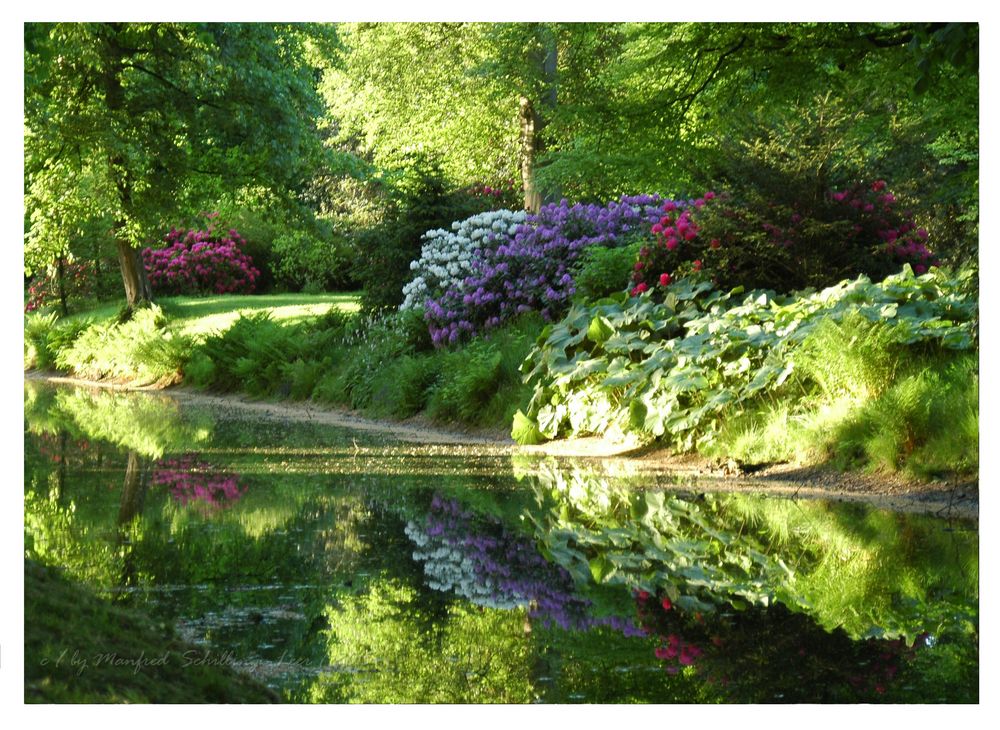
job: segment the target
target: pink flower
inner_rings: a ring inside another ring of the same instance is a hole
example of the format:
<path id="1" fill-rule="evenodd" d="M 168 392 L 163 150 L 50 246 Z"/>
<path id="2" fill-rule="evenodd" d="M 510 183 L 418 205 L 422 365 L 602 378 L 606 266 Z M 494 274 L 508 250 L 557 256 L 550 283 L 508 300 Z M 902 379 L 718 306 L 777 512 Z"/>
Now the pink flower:
<path id="1" fill-rule="evenodd" d="M 669 273 L 662 273 L 659 279 L 660 285 L 665 287 L 669 285 L 671 278 Z M 670 599 L 664 598 L 664 604 L 668 604 Z M 665 608 L 669 608 L 669 606 L 665 605 Z"/>
<path id="2" fill-rule="evenodd" d="M 646 291 L 647 291 L 648 287 L 645 282 L 640 282 L 637 286 L 632 289 L 631 294 L 633 296 L 637 296 L 641 294 Z"/>
<path id="3" fill-rule="evenodd" d="M 716 193 L 712 191 L 708 191 L 703 196 L 705 200 L 711 200 L 715 198 L 716 197 Z"/>
<path id="4" fill-rule="evenodd" d="M 676 238 L 669 238 L 665 244 L 666 248 L 670 251 L 674 251 L 678 246 L 678 242 Z"/>
<path id="5" fill-rule="evenodd" d="M 693 267 L 695 271 L 699 271 L 702 269 L 703 265 L 701 260 L 695 260 L 693 263 Z"/>
<path id="6" fill-rule="evenodd" d="M 664 610 L 669 610 L 673 607 L 669 597 L 664 597 L 661 602 L 661 604 Z M 661 284 L 666 285 L 669 281 L 669 275 L 664 273 L 661 277 Z M 664 282 L 664 277 L 666 277 L 666 282 Z"/>
<path id="7" fill-rule="evenodd" d="M 710 243 L 710 248 L 714 250 L 720 248 L 721 244 L 719 240 L 720 239 L 712 239 Z"/>

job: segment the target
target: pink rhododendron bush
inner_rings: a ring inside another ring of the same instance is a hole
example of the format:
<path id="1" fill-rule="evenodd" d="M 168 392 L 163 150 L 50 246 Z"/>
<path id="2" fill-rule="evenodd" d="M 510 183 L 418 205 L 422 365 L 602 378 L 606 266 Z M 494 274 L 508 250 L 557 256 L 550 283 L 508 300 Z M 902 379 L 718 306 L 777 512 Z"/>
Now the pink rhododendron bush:
<path id="1" fill-rule="evenodd" d="M 142 256 L 152 288 L 158 294 L 219 294 L 232 293 L 247 294 L 253 292 L 260 272 L 254 265 L 250 257 L 240 249 L 246 242 L 233 228 L 223 233 L 217 232 L 211 226 L 206 230 L 189 230 L 173 228 L 164 238 L 165 246 L 159 249 L 147 248 L 142 251 Z"/>
<path id="2" fill-rule="evenodd" d="M 652 241 L 641 250 L 632 275 L 632 295 L 669 286 L 671 282 L 695 273 L 725 288 L 741 286 L 786 292 L 812 287 L 821 287 L 862 274 L 877 282 L 909 263 L 918 276 L 939 263 L 927 245 L 928 233 L 915 222 L 912 213 L 898 210 L 896 197 L 888 191 L 886 181 L 879 180 L 869 184 L 829 191 L 817 201 L 788 204 L 749 198 L 739 200 L 728 194 L 709 191 L 697 199 L 664 201 L 660 219 L 651 226 Z"/>

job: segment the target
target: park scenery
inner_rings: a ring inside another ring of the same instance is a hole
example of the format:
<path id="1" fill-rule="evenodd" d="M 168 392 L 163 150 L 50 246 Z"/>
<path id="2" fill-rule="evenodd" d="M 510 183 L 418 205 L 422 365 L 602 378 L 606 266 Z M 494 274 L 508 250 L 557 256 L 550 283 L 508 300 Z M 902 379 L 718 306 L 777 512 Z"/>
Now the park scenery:
<path id="1" fill-rule="evenodd" d="M 24 701 L 29 703 L 708 704 L 977 704 L 979 699 L 979 27 L 976 23 L 445 22 L 257 23 L 24 23 Z"/>

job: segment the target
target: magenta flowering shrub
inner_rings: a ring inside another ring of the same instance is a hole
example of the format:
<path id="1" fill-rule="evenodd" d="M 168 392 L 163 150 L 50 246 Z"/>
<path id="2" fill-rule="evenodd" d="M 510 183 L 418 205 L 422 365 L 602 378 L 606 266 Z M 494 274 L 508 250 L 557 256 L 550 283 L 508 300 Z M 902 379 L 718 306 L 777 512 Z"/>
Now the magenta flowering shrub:
<path id="1" fill-rule="evenodd" d="M 649 290 L 661 291 L 682 276 L 701 275 L 726 288 L 739 285 L 783 291 L 825 286 L 864 274 L 877 282 L 909 263 L 918 275 L 940 264 L 927 245 L 928 231 L 917 226 L 911 213 L 898 211 L 896 198 L 888 191 L 885 181 L 879 180 L 870 185 L 829 192 L 817 205 L 786 205 L 756 200 L 734 201 L 731 196 L 710 191 L 697 199 L 664 201 L 660 218 L 650 229 L 656 240 L 642 250 L 633 270 L 633 296 Z"/>
<path id="2" fill-rule="evenodd" d="M 219 234 L 211 226 L 206 230 L 189 230 L 173 228 L 164 238 L 166 246 L 160 249 L 146 248 L 141 253 L 152 288 L 160 294 L 197 294 L 252 293 L 260 274 L 250 257 L 240 249 L 246 242 L 234 228 Z"/>
<path id="3" fill-rule="evenodd" d="M 188 454 L 176 458 L 159 460 L 154 466 L 152 481 L 153 485 L 166 487 L 172 499 L 183 506 L 191 505 L 212 513 L 228 507 L 240 499 L 247 489 L 240 486 L 235 474 L 217 471 L 212 465 L 198 459 L 196 455 Z"/>
<path id="4" fill-rule="evenodd" d="M 591 246 L 614 247 L 627 244 L 637 236 L 647 236 L 648 227 L 661 217 L 662 198 L 656 195 L 641 195 L 622 198 L 605 206 L 577 204 L 571 205 L 565 200 L 545 206 L 535 215 L 531 216 L 510 235 L 496 236 L 473 253 L 469 266 L 472 273 L 457 286 L 450 286 L 442 295 L 424 301 L 425 317 L 435 346 L 444 346 L 494 328 L 521 313 L 538 310 L 545 319 L 553 319 L 568 308 L 569 300 L 575 291 L 572 267 L 582 251 Z"/>

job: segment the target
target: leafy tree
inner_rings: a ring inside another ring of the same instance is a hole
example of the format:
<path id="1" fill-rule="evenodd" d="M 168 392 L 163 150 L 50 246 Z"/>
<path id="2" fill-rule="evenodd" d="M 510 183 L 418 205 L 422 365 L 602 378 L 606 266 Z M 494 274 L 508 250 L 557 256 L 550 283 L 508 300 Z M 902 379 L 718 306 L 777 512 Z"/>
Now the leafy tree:
<path id="1" fill-rule="evenodd" d="M 329 33 L 307 27 L 261 24 L 118 23 L 32 24 L 25 25 L 25 122 L 27 235 L 26 264 L 31 267 L 63 252 L 72 233 L 94 218 L 109 216 L 129 309 L 153 298 L 136 249 L 164 227 L 217 197 L 217 192 L 251 185 L 283 189 L 294 195 L 320 150 L 313 122 L 319 107 L 306 47 L 329 40 Z"/>

